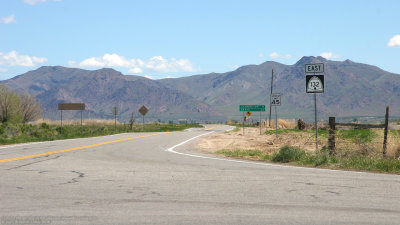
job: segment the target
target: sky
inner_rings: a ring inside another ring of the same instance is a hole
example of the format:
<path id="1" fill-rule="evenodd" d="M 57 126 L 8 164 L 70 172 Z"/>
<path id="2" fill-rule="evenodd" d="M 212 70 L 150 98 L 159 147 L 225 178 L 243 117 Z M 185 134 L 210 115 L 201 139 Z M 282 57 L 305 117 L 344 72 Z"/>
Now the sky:
<path id="1" fill-rule="evenodd" d="M 43 66 L 63 66 L 93 70 L 105 67 L 115 69 L 125 74 L 142 76 L 155 79 L 232 71 L 241 66 L 252 64 L 260 64 L 266 61 L 275 61 L 289 65 L 295 64 L 302 56 L 321 56 L 331 60 L 343 61 L 347 59 L 357 62 L 375 65 L 387 71 L 400 74 L 400 1 L 396 0 L 366 0 L 304 1 L 291 0 L 270 1 L 234 0 L 169 1 L 101 0 L 0 0 L 0 80 L 8 79 Z"/>

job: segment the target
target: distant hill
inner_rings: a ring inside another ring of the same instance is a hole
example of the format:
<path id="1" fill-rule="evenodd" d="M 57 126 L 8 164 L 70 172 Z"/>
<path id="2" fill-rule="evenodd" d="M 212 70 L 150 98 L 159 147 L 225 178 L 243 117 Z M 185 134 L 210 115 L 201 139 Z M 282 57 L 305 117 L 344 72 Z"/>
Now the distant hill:
<path id="1" fill-rule="evenodd" d="M 103 69 L 92 71 L 54 66 L 56 67 L 42 67 L 36 70 L 28 72 L 3 82 L 12 88 L 35 96 L 40 101 L 41 105 L 44 109 L 45 117 L 55 119 L 59 118 L 59 113 L 57 109 L 58 103 L 67 102 L 82 102 L 86 103 L 85 117 L 89 116 L 93 118 L 113 118 L 112 113 L 113 106 L 117 106 L 120 114 L 120 121 L 127 121 L 133 111 L 138 118 L 137 110 L 144 104 L 149 109 L 149 113 L 145 117 L 152 120 L 163 119 L 163 120 L 174 119 L 201 119 L 211 116 L 218 117 L 220 114 L 207 104 L 200 101 L 187 94 L 180 91 L 171 89 L 156 81 L 138 76 L 126 76 L 112 69 Z M 63 115 L 72 117 L 73 113 L 67 112 Z"/>
<path id="2" fill-rule="evenodd" d="M 318 94 L 317 101 L 320 117 L 335 116 L 339 117 L 354 116 L 384 116 L 386 104 L 391 106 L 390 114 L 400 116 L 400 75 L 387 72 L 374 66 L 353 62 L 349 60 L 341 61 L 332 61 L 319 57 L 303 57 L 295 65 L 286 65 L 269 61 L 259 65 L 250 65 L 241 67 L 234 71 L 220 74 L 214 73 L 174 79 L 167 79 L 159 80 L 162 84 L 189 94 L 199 100 L 204 102 L 234 118 L 241 118 L 237 108 L 241 104 L 268 104 L 269 100 L 271 72 L 274 69 L 274 92 L 282 94 L 282 106 L 278 107 L 278 113 L 282 116 L 293 118 L 313 118 L 313 94 L 305 94 L 305 78 L 304 65 L 312 63 L 324 63 L 325 69 L 325 93 Z"/>
<path id="3" fill-rule="evenodd" d="M 93 71 L 56 66 L 52 67 L 43 67 L 1 82 L 14 89 L 34 95 L 40 101 L 46 116 L 55 119 L 60 117 L 56 105 L 61 102 L 84 102 L 88 106 L 84 116 L 108 118 L 112 118 L 112 107 L 116 105 L 119 109 L 121 121 L 127 121 L 132 111 L 139 117 L 137 111 L 141 105 L 146 105 L 150 110 L 147 118 L 153 120 L 191 119 L 198 120 L 210 120 L 241 119 L 241 114 L 238 109 L 240 104 L 264 104 L 268 107 L 270 88 L 271 70 L 274 69 L 274 92 L 282 94 L 282 106 L 278 107 L 278 112 L 281 117 L 313 119 L 313 94 L 305 94 L 305 80 L 304 65 L 312 63 L 325 63 L 325 93 L 318 95 L 318 104 L 319 118 L 326 120 L 328 116 L 345 117 L 368 116 L 383 116 L 386 104 L 391 107 L 390 112 L 391 116 L 400 115 L 400 75 L 387 72 L 375 66 L 353 62 L 349 60 L 341 61 L 332 61 L 319 57 L 303 57 L 295 65 L 286 65 L 275 62 L 269 61 L 259 65 L 250 65 L 241 67 L 234 71 L 223 73 L 213 73 L 172 79 L 152 80 L 140 76 L 124 75 L 112 69 L 102 69 Z M 267 116 L 264 112 L 263 119 Z"/>

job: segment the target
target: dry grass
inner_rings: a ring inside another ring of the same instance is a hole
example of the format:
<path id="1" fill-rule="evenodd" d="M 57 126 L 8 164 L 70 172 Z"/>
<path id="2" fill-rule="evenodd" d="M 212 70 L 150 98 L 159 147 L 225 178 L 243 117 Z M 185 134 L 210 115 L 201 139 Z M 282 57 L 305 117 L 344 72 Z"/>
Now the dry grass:
<path id="1" fill-rule="evenodd" d="M 95 125 L 99 126 L 106 125 L 114 125 L 115 121 L 111 119 L 112 120 L 98 119 L 86 119 L 82 121 L 82 124 L 85 125 Z M 32 122 L 29 124 L 34 124 L 36 125 L 44 123 L 46 123 L 50 125 L 60 125 L 60 120 L 47 120 L 39 119 L 39 120 Z M 63 120 L 63 125 L 80 125 L 81 123 L 81 121 L 79 120 Z M 121 124 L 118 121 L 117 120 L 117 125 Z"/>
<path id="2" fill-rule="evenodd" d="M 289 129 L 293 129 L 297 127 L 297 124 L 295 120 L 293 119 L 278 119 L 278 128 L 283 129 L 281 128 Z M 276 125 L 275 120 L 271 120 L 271 128 L 275 128 Z M 269 123 L 267 120 L 266 124 L 269 125 Z"/>
<path id="3" fill-rule="evenodd" d="M 273 153 L 285 146 L 291 146 L 300 148 L 308 152 L 315 152 L 315 135 L 314 130 L 310 129 L 302 131 L 292 129 L 297 127 L 295 122 L 283 120 L 279 122 L 278 138 L 276 138 L 274 128 L 262 128 L 262 136 L 258 128 L 246 127 L 244 137 L 242 127 L 232 132 L 215 134 L 208 136 L 202 140 L 199 144 L 200 149 L 207 152 L 215 152 L 223 149 L 230 150 L 242 149 L 253 150 L 259 150 L 268 153 Z M 383 129 L 372 129 L 373 135 L 370 141 L 362 138 L 354 137 L 346 137 L 337 132 L 336 137 L 336 148 L 337 154 L 345 157 L 354 155 L 373 156 L 378 157 L 382 156 L 383 142 Z M 388 133 L 387 157 L 392 158 L 400 158 L 400 131 L 392 131 Z M 319 130 L 318 143 L 319 149 L 328 146 L 328 130 Z M 267 135 L 265 135 L 265 131 L 270 131 Z M 318 127 L 323 127 L 322 125 Z"/>

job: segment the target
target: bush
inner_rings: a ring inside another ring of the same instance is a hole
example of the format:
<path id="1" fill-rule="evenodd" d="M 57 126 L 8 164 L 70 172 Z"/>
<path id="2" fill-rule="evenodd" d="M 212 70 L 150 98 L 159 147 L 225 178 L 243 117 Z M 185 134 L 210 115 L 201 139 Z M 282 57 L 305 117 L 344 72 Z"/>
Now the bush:
<path id="1" fill-rule="evenodd" d="M 41 128 L 44 129 L 50 129 L 50 125 L 46 124 L 48 123 L 43 122 L 41 125 Z"/>
<path id="2" fill-rule="evenodd" d="M 282 162 L 286 163 L 287 162 L 296 161 L 300 159 L 301 157 L 305 155 L 305 151 L 301 149 L 296 147 L 285 146 L 281 148 L 278 153 L 275 153 L 272 157 L 272 161 L 277 162 Z"/>

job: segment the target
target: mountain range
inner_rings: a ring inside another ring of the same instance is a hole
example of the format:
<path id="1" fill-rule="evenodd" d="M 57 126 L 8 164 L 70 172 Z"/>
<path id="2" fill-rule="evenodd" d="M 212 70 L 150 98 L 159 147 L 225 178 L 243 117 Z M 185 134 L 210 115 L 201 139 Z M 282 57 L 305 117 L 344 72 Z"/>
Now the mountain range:
<path id="1" fill-rule="evenodd" d="M 266 105 L 267 112 L 263 113 L 262 117 L 266 118 L 269 111 L 270 82 L 272 70 L 274 71 L 274 79 L 273 92 L 282 94 L 282 105 L 277 107 L 278 117 L 310 119 L 314 117 L 314 95 L 305 93 L 305 75 L 304 68 L 305 64 L 324 63 L 325 71 L 325 92 L 317 95 L 317 103 L 319 118 L 326 120 L 328 116 L 345 117 L 374 116 L 384 116 L 386 105 L 390 106 L 391 115 L 400 115 L 400 75 L 385 71 L 375 66 L 354 62 L 350 60 L 340 61 L 327 60 L 321 57 L 302 57 L 295 65 L 286 65 L 276 62 L 268 61 L 259 65 L 247 65 L 226 73 L 214 73 L 156 80 L 151 80 L 140 76 L 130 75 L 124 75 L 115 70 L 106 68 L 92 71 L 58 66 L 50 66 L 42 67 L 2 82 L 13 89 L 27 93 L 36 97 L 43 107 L 45 118 L 58 119 L 57 104 L 63 102 L 82 102 L 86 103 L 85 117 L 112 118 L 112 106 L 118 106 L 120 121 L 126 121 L 133 111 L 138 118 L 137 110 L 143 105 L 149 108 L 149 113 L 145 116 L 150 120 L 176 120 L 180 119 L 199 120 L 218 120 L 233 119 L 240 120 L 243 115 L 239 111 L 239 105 L 261 104 Z"/>

